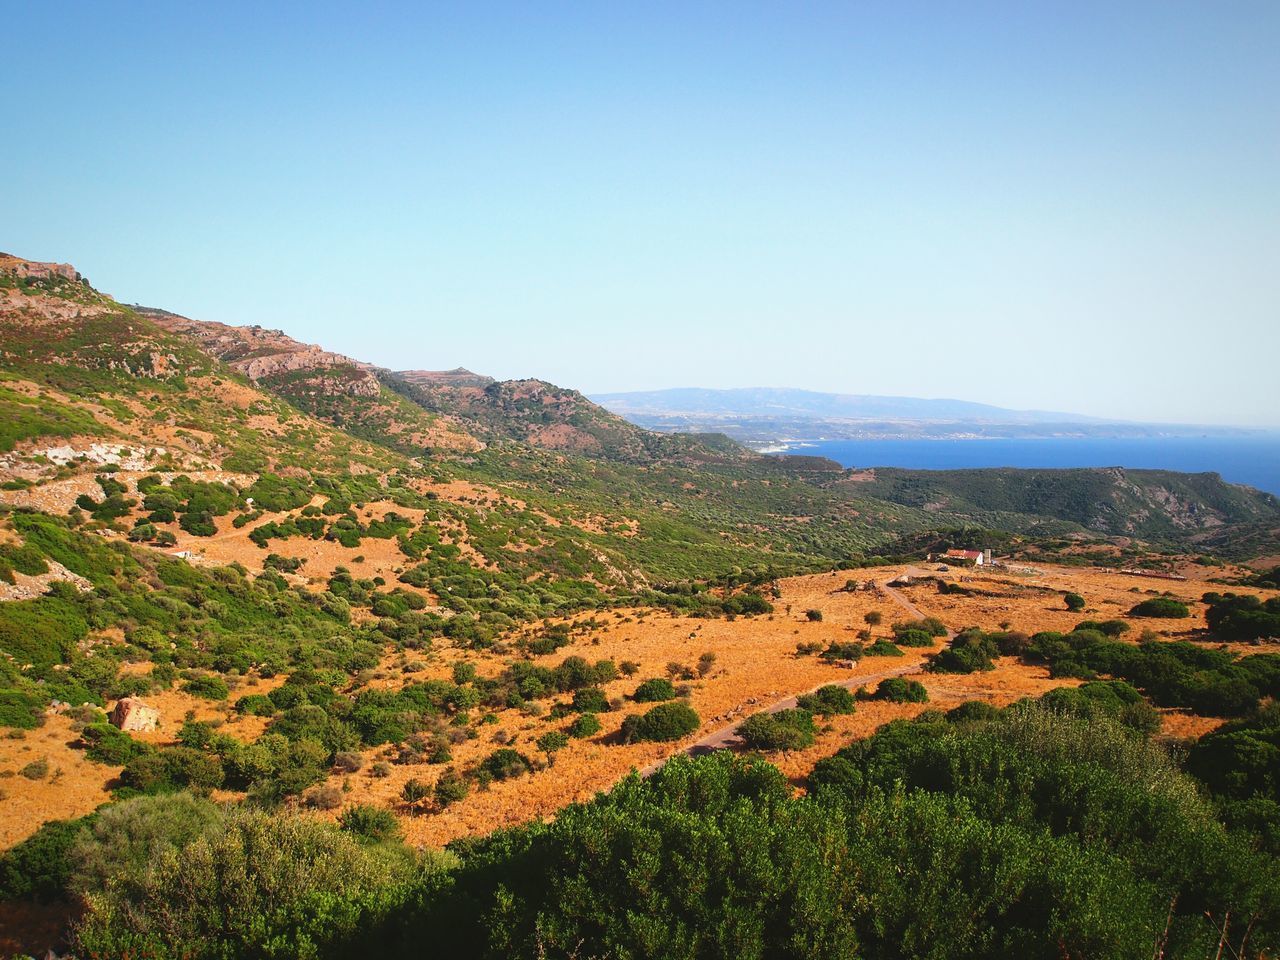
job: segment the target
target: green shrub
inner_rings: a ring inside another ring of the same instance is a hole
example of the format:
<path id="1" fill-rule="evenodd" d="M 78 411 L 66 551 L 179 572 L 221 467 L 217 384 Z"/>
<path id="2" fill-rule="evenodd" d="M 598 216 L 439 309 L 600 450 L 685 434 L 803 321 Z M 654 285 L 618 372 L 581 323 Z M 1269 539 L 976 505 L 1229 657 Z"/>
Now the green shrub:
<path id="1" fill-rule="evenodd" d="M 574 692 L 572 703 L 573 710 L 582 713 L 607 712 L 610 708 L 607 696 L 603 690 L 598 687 L 585 687 Z"/>
<path id="2" fill-rule="evenodd" d="M 368 803 L 360 803 L 347 808 L 338 816 L 338 824 L 343 831 L 352 835 L 361 843 L 372 844 L 381 843 L 397 838 L 400 831 L 398 820 L 391 811 L 383 807 Z"/>
<path id="3" fill-rule="evenodd" d="M 241 810 L 229 814 L 218 828 L 189 842 L 176 854 L 160 856 L 141 871 L 116 875 L 108 885 L 89 894 L 74 945 L 77 954 L 88 956 L 142 956 L 220 960 L 259 958 L 264 960 L 335 955 L 354 937 L 377 924 L 398 901 L 416 866 L 401 848 L 357 843 L 354 837 L 314 818 Z"/>
<path id="4" fill-rule="evenodd" d="M 641 682 L 633 694 L 633 699 L 637 702 L 661 702 L 675 699 L 676 691 L 671 681 L 666 678 L 654 678 Z"/>
<path id="5" fill-rule="evenodd" d="M 669 702 L 657 705 L 642 715 L 629 716 L 623 722 L 621 732 L 623 742 L 644 741 L 656 741 L 663 742 L 677 740 L 697 730 L 701 722 L 697 714 L 686 704 L 679 702 Z"/>
<path id="6" fill-rule="evenodd" d="M 226 700 L 229 695 L 229 688 L 225 680 L 216 675 L 208 674 L 191 678 L 184 683 L 182 689 L 191 695 L 210 700 Z"/>
<path id="7" fill-rule="evenodd" d="M 1063 595 L 1065 606 L 1068 611 L 1076 612 L 1084 609 L 1086 604 L 1085 598 L 1079 594 L 1074 592 L 1068 592 Z"/>
<path id="8" fill-rule="evenodd" d="M 885 700 L 896 703 L 919 703 L 928 702 L 928 694 L 926 689 L 920 682 L 899 677 L 891 677 L 881 681 L 873 695 L 873 699 Z"/>
<path id="9" fill-rule="evenodd" d="M 1190 610 L 1184 602 L 1173 598 L 1157 597 L 1140 602 L 1129 611 L 1130 616 L 1139 617 L 1162 618 L 1186 618 L 1190 616 Z"/>
<path id="10" fill-rule="evenodd" d="M 59 899 L 65 896 L 76 862 L 71 852 L 77 839 L 93 820 L 94 814 L 88 817 L 72 820 L 53 820 L 44 824 L 27 838 L 17 843 L 0 855 L 0 900 L 34 900 L 42 902 Z"/>
<path id="11" fill-rule="evenodd" d="M 966 674 L 978 671 L 989 671 L 994 669 L 993 659 L 1000 653 L 995 641 L 978 629 L 972 628 L 959 633 L 950 643 L 948 648 L 930 657 L 927 668 L 930 672 Z"/>
<path id="12" fill-rule="evenodd" d="M 441 774 L 436 783 L 434 790 L 434 798 L 437 805 L 443 809 L 465 798 L 468 791 L 468 785 L 465 779 L 452 769 L 448 769 Z"/>
<path id="13" fill-rule="evenodd" d="M 813 744 L 817 735 L 812 712 L 806 709 L 785 709 L 773 712 L 755 714 L 743 721 L 738 727 L 737 734 L 746 746 L 751 749 L 768 751 L 779 750 L 789 751 L 803 749 Z"/>
<path id="14" fill-rule="evenodd" d="M 480 765 L 480 770 L 495 780 L 501 781 L 524 775 L 532 770 L 532 765 L 527 757 L 514 749 L 510 748 L 501 748 L 491 753 Z"/>
<path id="15" fill-rule="evenodd" d="M 567 732 L 570 737 L 577 739 L 582 739 L 597 734 L 601 729 L 601 722 L 595 714 L 588 713 L 578 716 L 570 725 Z"/>
<path id="16" fill-rule="evenodd" d="M 905 656 L 902 650 L 894 643 L 887 640 L 882 639 L 876 641 L 864 649 L 865 656 L 872 657 L 880 656 L 899 657 Z"/>
<path id="17" fill-rule="evenodd" d="M 86 756 L 90 759 L 103 764 L 123 766 L 152 749 L 147 743 L 137 740 L 109 723 L 97 723 L 86 725 L 81 731 L 81 738 L 87 746 Z"/>
<path id="18" fill-rule="evenodd" d="M 829 684 L 821 687 L 812 693 L 800 696 L 797 701 L 799 707 L 811 713 L 824 716 L 853 714 L 856 708 L 856 700 L 853 694 L 845 687 L 835 684 Z"/>

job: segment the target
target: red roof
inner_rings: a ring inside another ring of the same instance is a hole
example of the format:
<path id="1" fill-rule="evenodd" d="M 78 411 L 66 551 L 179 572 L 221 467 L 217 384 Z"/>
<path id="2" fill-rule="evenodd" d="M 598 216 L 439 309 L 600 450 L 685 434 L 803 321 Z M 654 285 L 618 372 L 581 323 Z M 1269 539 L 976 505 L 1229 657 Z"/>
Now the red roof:
<path id="1" fill-rule="evenodd" d="M 950 549 L 945 552 L 944 556 L 967 559 L 978 559 L 983 555 L 982 551 L 972 550 L 968 550 Z"/>

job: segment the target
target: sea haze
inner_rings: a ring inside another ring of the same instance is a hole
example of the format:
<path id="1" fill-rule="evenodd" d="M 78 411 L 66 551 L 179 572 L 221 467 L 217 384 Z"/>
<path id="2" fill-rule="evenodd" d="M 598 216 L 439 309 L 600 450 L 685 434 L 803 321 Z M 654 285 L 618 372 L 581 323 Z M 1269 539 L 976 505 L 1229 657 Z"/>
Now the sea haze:
<path id="1" fill-rule="evenodd" d="M 1243 484 L 1280 496 L 1280 432 L 1241 437 L 1206 437 L 1074 439 L 848 440 L 813 441 L 788 445 L 786 452 L 827 457 L 846 467 L 898 467 L 914 469 L 953 469 L 1003 467 L 1032 468 L 1060 468 L 1121 466 L 1129 468 L 1161 469 L 1192 473 L 1216 472 L 1229 482 Z"/>

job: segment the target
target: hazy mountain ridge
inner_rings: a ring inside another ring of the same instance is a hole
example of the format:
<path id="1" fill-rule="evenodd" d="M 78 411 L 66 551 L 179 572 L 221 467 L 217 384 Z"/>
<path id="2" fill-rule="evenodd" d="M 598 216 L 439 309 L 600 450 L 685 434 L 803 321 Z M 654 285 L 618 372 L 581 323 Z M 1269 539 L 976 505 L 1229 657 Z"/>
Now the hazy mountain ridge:
<path id="1" fill-rule="evenodd" d="M 594 401 L 646 428 L 666 432 L 702 432 L 714 430 L 750 444 L 838 439 L 1022 438 L 1061 437 L 1149 437 L 1192 434 L 1249 432 L 1230 428 L 1189 425 L 1136 423 L 1062 412 L 1011 409 L 963 400 L 827 393 L 789 388 L 750 388 L 728 389 L 678 388 L 666 390 L 593 394 Z"/>

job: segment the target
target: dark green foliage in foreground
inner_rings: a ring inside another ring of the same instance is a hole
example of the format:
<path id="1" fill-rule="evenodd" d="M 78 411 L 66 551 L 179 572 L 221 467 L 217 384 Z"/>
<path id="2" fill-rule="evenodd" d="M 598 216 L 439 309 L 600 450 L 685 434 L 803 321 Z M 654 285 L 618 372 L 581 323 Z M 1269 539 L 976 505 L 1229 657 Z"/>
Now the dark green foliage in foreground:
<path id="1" fill-rule="evenodd" d="M 1018 705 L 990 718 L 955 724 L 927 713 L 914 723 L 897 721 L 817 765 L 812 779 L 820 797 L 833 792 L 852 804 L 871 801 L 900 785 L 969 805 L 997 829 L 1017 833 L 1044 831 L 1072 849 L 1076 868 L 1104 868 L 1119 887 L 1111 893 L 1122 898 L 1146 932 L 1142 936 L 1152 946 L 1172 904 L 1173 921 L 1167 957 L 1196 956 L 1219 937 L 1212 924 L 1222 922 L 1229 909 L 1240 925 L 1230 939 L 1237 945 L 1250 921 L 1256 923 L 1249 955 L 1275 942 L 1280 930 L 1277 861 L 1251 852 L 1244 838 L 1226 832 L 1192 784 L 1161 749 L 1099 715 L 1078 719 L 1056 712 L 1052 706 Z M 1079 955 L 1124 956 L 1124 952 L 1098 946 Z M 1113 917 L 1113 933 L 1128 925 Z"/>
<path id="2" fill-rule="evenodd" d="M 1280 637 L 1280 597 L 1274 597 L 1264 601 L 1254 595 L 1245 595 L 1208 593 L 1204 598 L 1209 607 L 1206 616 L 1207 623 L 1216 636 L 1224 640 L 1247 641 L 1270 637 Z"/>
<path id="3" fill-rule="evenodd" d="M 1219 803 L 1223 817 L 1227 822 L 1255 835 L 1260 846 L 1276 856 L 1280 856 L 1280 704 L 1273 703 L 1253 715 L 1226 724 L 1202 738 L 1192 748 L 1187 758 L 1187 769 L 1205 783 Z"/>
<path id="4" fill-rule="evenodd" d="M 676 757 L 646 781 L 634 776 L 607 793 L 543 822 L 452 844 L 457 862 L 417 858 L 386 831 L 387 817 L 343 816 L 356 837 L 312 819 L 214 807 L 185 796 L 141 798 L 102 811 L 98 823 L 52 824 L 0 859 L 0 879 L 22 878 L 22 894 L 77 889 L 87 898 L 77 948 L 86 955 L 220 958 L 315 956 L 417 958 L 424 952 L 467 957 L 791 958 L 984 960 L 989 957 L 1122 959 L 1154 955 L 1161 937 L 1168 960 L 1212 957 L 1229 911 L 1228 955 L 1255 959 L 1280 947 L 1280 875 L 1275 857 L 1256 850 L 1256 834 L 1230 831 L 1167 753 L 1101 713 L 1085 717 L 1026 702 L 999 712 L 982 703 L 891 724 L 816 765 L 808 796 L 798 797 L 776 767 L 723 752 L 699 759 Z M 1206 769 L 1200 773 L 1224 794 L 1255 797 L 1275 787 L 1261 766 L 1262 780 L 1232 784 Z M 1124 701 L 1132 694 L 1115 687 L 1094 699 Z M 1271 731 L 1274 716 L 1247 728 Z"/>

